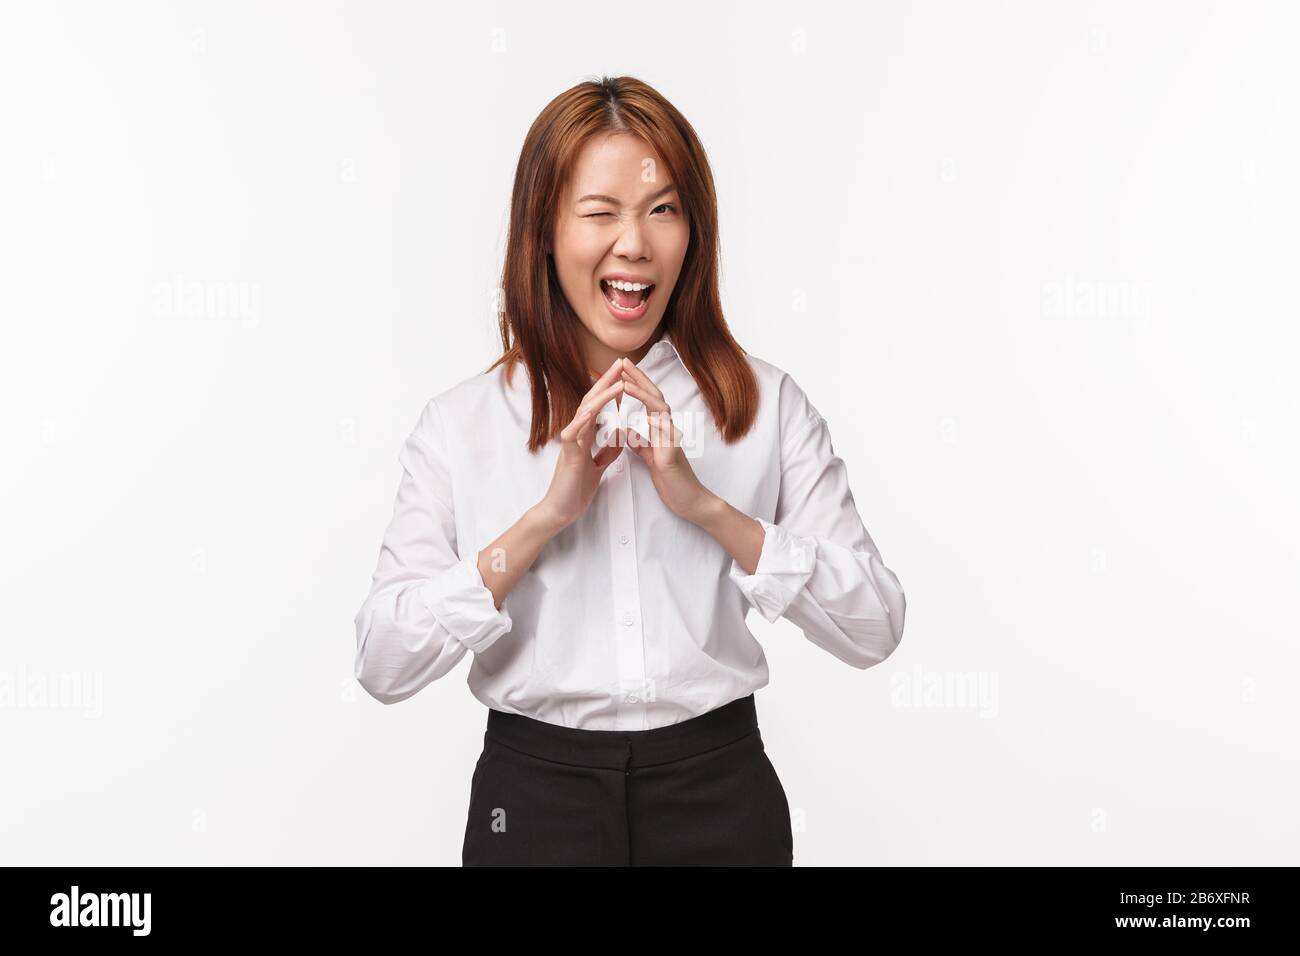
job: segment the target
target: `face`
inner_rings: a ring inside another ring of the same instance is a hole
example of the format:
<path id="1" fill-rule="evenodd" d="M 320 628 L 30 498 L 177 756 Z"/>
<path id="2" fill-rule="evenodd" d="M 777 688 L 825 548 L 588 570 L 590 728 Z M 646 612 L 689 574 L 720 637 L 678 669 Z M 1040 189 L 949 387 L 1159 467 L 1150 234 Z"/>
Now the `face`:
<path id="1" fill-rule="evenodd" d="M 681 269 L 690 236 L 689 224 L 661 158 L 646 141 L 626 132 L 590 139 L 578 157 L 574 173 L 558 208 L 552 250 L 559 282 L 582 327 L 581 335 L 589 366 L 602 374 L 620 354 L 638 359 L 655 337 Z"/>

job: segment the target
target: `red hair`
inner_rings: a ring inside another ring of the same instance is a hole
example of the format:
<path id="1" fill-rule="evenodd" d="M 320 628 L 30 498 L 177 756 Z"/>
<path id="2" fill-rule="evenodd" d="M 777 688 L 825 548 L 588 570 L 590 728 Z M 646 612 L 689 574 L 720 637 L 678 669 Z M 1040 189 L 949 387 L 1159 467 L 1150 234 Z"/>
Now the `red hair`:
<path id="1" fill-rule="evenodd" d="M 654 147 L 668 167 L 690 225 L 690 236 L 682 267 L 659 327 L 671 335 L 681 361 L 692 375 L 725 443 L 731 444 L 749 431 L 757 413 L 759 387 L 745 354 L 730 333 L 722 313 L 718 284 L 718 224 L 716 192 L 704 149 L 688 121 L 659 92 L 633 77 L 605 77 L 576 85 L 553 99 L 534 121 L 524 141 L 514 179 L 499 319 L 503 353 L 486 371 L 504 363 L 507 383 L 512 381 L 516 363 L 523 363 L 529 372 L 533 410 L 528 450 L 535 453 L 569 423 L 591 384 L 578 333 L 579 320 L 564 295 L 547 249 L 556 222 L 557 208 L 584 144 L 598 134 L 633 132 Z"/>

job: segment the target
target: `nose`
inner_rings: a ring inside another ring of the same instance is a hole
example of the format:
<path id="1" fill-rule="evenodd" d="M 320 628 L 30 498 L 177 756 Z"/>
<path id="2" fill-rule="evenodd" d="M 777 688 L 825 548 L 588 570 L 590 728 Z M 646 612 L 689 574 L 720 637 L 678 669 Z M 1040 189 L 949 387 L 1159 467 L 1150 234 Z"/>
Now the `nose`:
<path id="1" fill-rule="evenodd" d="M 634 259 L 648 258 L 648 244 L 635 217 L 626 220 L 622 226 L 613 250 L 614 254 L 623 258 Z"/>

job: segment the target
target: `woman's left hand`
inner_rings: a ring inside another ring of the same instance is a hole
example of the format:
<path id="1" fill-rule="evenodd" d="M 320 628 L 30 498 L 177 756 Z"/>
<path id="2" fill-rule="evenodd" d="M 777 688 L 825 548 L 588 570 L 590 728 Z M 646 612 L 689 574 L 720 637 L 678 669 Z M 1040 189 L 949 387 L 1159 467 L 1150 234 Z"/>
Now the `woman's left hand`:
<path id="1" fill-rule="evenodd" d="M 660 498 L 673 513 L 697 524 L 717 499 L 699 480 L 681 447 L 682 433 L 671 420 L 671 411 L 661 391 L 641 369 L 625 357 L 623 365 L 624 394 L 633 396 L 645 406 L 650 440 L 631 429 L 622 429 L 625 443 L 646 465 Z"/>

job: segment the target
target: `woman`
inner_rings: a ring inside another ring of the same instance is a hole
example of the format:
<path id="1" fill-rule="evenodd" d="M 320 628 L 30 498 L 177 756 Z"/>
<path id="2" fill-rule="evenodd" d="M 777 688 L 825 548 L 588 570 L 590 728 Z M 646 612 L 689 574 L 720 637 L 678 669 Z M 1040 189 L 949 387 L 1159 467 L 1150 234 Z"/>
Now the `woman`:
<path id="1" fill-rule="evenodd" d="M 470 692 L 489 708 L 483 750 L 472 778 L 462 864 L 792 865 L 793 841 L 788 802 L 758 730 L 753 692 L 769 681 L 764 653 L 744 622 L 751 606 L 770 622 L 785 616 L 813 643 L 858 669 L 880 663 L 898 646 L 904 625 L 905 596 L 863 526 L 825 420 L 788 373 L 740 349 L 723 319 L 717 286 L 718 224 L 712 175 L 694 130 L 670 103 L 643 82 L 626 77 L 581 83 L 550 102 L 529 130 L 516 172 L 503 283 L 500 360 L 429 400 L 399 455 L 404 472 L 369 594 L 356 618 L 356 679 L 385 704 L 405 700 L 470 655 Z"/>

